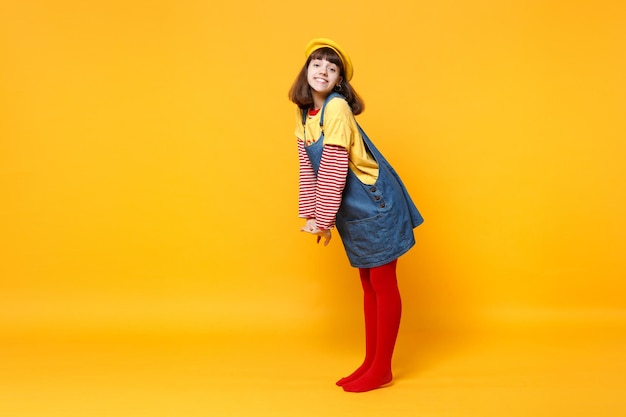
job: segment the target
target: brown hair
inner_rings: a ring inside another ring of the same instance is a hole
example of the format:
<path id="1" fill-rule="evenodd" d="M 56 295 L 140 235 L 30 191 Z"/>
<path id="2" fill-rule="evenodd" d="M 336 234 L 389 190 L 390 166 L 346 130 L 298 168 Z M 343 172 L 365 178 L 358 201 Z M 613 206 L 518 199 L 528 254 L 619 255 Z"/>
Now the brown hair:
<path id="1" fill-rule="evenodd" d="M 308 58 L 289 91 L 289 99 L 296 104 L 300 109 L 305 110 L 313 106 L 313 100 L 311 90 L 307 80 L 307 73 L 310 62 L 315 59 L 324 59 L 336 65 L 340 68 L 340 76 L 343 78 L 340 89 L 335 91 L 345 97 L 352 110 L 354 115 L 358 115 L 364 111 L 364 102 L 354 89 L 345 78 L 345 70 L 342 61 L 337 53 L 331 48 L 323 47 L 312 52 Z"/>

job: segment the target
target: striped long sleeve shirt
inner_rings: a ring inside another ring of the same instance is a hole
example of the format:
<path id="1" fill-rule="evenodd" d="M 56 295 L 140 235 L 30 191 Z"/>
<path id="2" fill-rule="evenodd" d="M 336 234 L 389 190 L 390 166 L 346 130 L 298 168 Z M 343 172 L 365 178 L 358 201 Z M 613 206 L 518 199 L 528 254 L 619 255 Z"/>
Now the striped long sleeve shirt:
<path id="1" fill-rule="evenodd" d="M 334 227 L 336 214 L 341 204 L 342 193 L 347 179 L 349 155 L 346 149 L 340 146 L 332 145 L 325 145 L 323 149 L 320 166 L 317 177 L 306 153 L 303 141 L 298 140 L 299 168 L 299 218 L 316 218 L 316 226 L 320 229 L 330 229 Z"/>

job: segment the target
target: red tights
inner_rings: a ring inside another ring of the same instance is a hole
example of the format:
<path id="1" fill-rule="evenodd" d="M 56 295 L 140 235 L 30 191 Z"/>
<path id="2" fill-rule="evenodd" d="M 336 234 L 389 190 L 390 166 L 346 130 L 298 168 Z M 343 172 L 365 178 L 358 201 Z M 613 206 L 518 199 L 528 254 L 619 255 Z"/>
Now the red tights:
<path id="1" fill-rule="evenodd" d="M 337 381 L 337 385 L 342 386 L 345 391 L 352 392 L 363 392 L 378 388 L 392 381 L 391 361 L 399 328 L 401 313 L 401 300 L 396 277 L 396 267 L 397 259 L 387 264 L 379 267 L 358 269 L 364 292 L 365 342 L 365 358 L 363 364 L 350 375 Z"/>

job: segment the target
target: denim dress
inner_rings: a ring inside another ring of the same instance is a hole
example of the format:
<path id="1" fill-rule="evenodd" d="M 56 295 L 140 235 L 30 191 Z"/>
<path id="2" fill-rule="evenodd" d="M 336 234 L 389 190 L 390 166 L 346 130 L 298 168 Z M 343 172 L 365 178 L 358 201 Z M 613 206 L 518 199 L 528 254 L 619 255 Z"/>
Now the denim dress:
<path id="1" fill-rule="evenodd" d="M 362 183 L 354 173 L 349 169 L 340 207 L 336 217 L 336 225 L 351 265 L 357 268 L 371 268 L 384 265 L 398 258 L 409 250 L 415 243 L 413 229 L 422 223 L 423 219 L 413 202 L 401 180 L 395 171 L 373 144 L 362 129 L 357 123 L 364 143 L 378 164 L 379 172 L 376 182 L 371 185 Z M 320 123 L 323 132 L 317 142 L 305 147 L 309 159 L 317 176 L 320 165 L 323 148 L 324 135 L 323 131 L 324 111 L 328 102 L 334 98 L 346 99 L 336 92 L 328 96 L 321 110 Z M 303 111 L 303 126 L 306 120 L 306 111 Z"/>

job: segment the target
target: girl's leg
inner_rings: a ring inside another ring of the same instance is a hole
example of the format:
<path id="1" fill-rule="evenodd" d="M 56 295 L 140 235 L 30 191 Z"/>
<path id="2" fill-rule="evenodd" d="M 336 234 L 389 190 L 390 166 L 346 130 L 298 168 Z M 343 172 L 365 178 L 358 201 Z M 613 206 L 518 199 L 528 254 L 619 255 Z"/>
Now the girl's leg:
<path id="1" fill-rule="evenodd" d="M 391 363 L 401 317 L 401 300 L 396 277 L 396 260 L 390 263 L 379 267 L 370 269 L 370 283 L 375 294 L 377 323 L 375 355 L 368 369 L 359 377 L 350 382 L 343 385 L 344 391 L 355 392 L 362 392 L 375 389 L 390 382 L 392 378 Z"/>
<path id="2" fill-rule="evenodd" d="M 376 296 L 370 280 L 370 269 L 362 268 L 359 272 L 364 295 L 364 309 L 365 331 L 365 358 L 361 366 L 350 375 L 339 380 L 336 384 L 342 386 L 354 380 L 359 377 L 367 371 L 374 359 L 376 348 L 377 317 L 376 304 Z"/>

